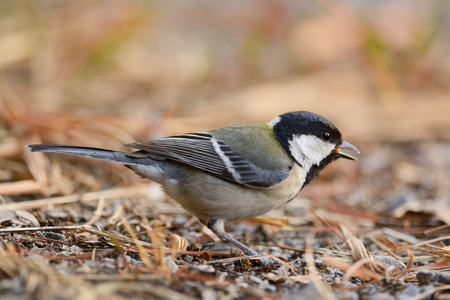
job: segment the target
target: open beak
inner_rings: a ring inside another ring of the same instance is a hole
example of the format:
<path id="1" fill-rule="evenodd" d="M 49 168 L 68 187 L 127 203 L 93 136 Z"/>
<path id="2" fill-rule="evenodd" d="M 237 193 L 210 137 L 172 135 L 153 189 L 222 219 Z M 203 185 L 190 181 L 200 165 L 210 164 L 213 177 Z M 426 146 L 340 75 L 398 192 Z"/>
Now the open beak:
<path id="1" fill-rule="evenodd" d="M 351 160 L 358 160 L 357 158 L 350 155 L 344 152 L 341 151 L 344 150 L 348 150 L 353 151 L 359 154 L 360 152 L 358 149 L 349 143 L 345 141 L 343 141 L 339 146 L 335 148 L 335 151 L 337 155 L 337 157 L 340 157 Z"/>

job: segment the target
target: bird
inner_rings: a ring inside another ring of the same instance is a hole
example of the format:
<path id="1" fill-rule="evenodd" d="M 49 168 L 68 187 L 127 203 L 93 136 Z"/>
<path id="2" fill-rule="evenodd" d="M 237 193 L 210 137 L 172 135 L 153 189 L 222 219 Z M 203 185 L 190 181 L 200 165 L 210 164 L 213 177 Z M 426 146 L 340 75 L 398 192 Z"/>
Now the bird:
<path id="1" fill-rule="evenodd" d="M 237 221 L 262 215 L 293 200 L 302 189 L 330 163 L 339 158 L 359 160 L 342 150 L 347 150 L 360 153 L 356 147 L 343 140 L 340 131 L 333 123 L 321 115 L 306 111 L 294 111 L 282 114 L 267 123 L 259 123 L 232 125 L 203 132 L 188 133 L 153 139 L 149 141 L 124 144 L 135 150 L 128 152 L 89 147 L 51 144 L 36 144 L 25 146 L 32 152 L 52 152 L 87 157 L 122 164 L 141 176 L 160 184 L 167 195 L 172 198 L 209 228 L 222 240 L 230 242 L 243 251 L 245 255 L 260 255 L 255 251 L 225 232 L 224 225 L 226 221 Z"/>

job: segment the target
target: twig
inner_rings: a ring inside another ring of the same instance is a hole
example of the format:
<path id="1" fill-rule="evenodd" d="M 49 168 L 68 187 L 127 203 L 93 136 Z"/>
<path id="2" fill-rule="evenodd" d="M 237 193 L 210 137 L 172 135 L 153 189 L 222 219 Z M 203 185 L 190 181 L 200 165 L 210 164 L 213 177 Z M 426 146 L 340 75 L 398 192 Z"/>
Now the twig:
<path id="1" fill-rule="evenodd" d="M 276 243 L 272 244 L 260 243 L 252 243 L 252 245 L 262 246 L 269 247 L 277 247 L 284 250 L 287 250 L 295 252 L 305 253 L 307 251 L 304 249 L 300 249 L 286 246 L 280 245 Z M 315 251 L 313 251 L 314 254 L 323 255 L 325 254 L 325 252 Z"/>
<path id="2" fill-rule="evenodd" d="M 74 230 L 82 232 L 89 232 L 89 233 L 109 238 L 113 238 L 119 240 L 131 243 L 132 244 L 136 244 L 137 242 L 143 246 L 149 247 L 153 247 L 152 244 L 139 240 L 135 241 L 134 239 L 109 232 L 100 231 L 89 227 L 79 226 L 57 226 L 53 227 L 36 227 L 14 228 L 4 228 L 0 229 L 0 233 L 23 232 L 27 232 L 32 231 L 30 232 L 43 231 L 69 231 Z"/>
<path id="3" fill-rule="evenodd" d="M 436 292 L 441 291 L 448 290 L 450 289 L 450 285 L 442 285 L 444 286 L 434 287 L 433 288 L 411 298 L 409 299 L 412 300 L 418 300 L 427 298 L 427 296 Z"/>
<path id="4" fill-rule="evenodd" d="M 146 253 L 155 253 L 153 245 L 149 243 L 142 241 L 138 240 L 134 240 L 128 237 L 122 236 L 109 232 L 105 232 L 94 229 L 89 227 L 79 226 L 56 226 L 54 227 L 37 227 L 15 228 L 1 228 L 0 233 L 25 232 L 48 231 L 72 231 L 86 232 L 97 235 L 102 236 L 109 238 L 113 238 L 133 244 L 138 243 L 145 247 L 153 248 L 151 249 L 146 249 Z M 171 249 L 164 248 L 157 251 L 163 251 L 163 253 L 170 254 L 174 253 L 178 255 L 203 255 L 207 253 L 212 256 L 228 256 L 228 253 L 219 252 L 197 251 L 175 251 Z M 131 251 L 135 250 L 125 247 L 127 251 Z"/>
<path id="5" fill-rule="evenodd" d="M 419 242 L 419 240 L 411 236 L 385 227 L 385 228 L 382 229 L 383 233 L 386 235 L 394 237 L 400 240 L 403 240 L 410 243 L 414 244 Z"/>
<path id="6" fill-rule="evenodd" d="M 97 207 L 92 218 L 87 222 L 83 225 L 86 226 L 90 226 L 100 219 L 101 216 L 103 211 L 105 202 L 105 198 L 104 194 L 101 194 L 99 198 L 99 200 L 97 204 Z"/>
<path id="7" fill-rule="evenodd" d="M 318 220 L 325 224 L 329 229 L 341 239 L 344 243 L 348 244 L 346 240 L 340 235 L 338 231 L 333 228 L 330 223 L 329 223 L 325 220 L 318 216 L 313 209 L 310 209 L 310 210 Z"/>
<path id="8" fill-rule="evenodd" d="M 450 258 L 450 254 L 446 251 L 442 250 L 436 250 L 431 248 L 419 247 L 418 247 L 411 246 L 407 248 L 410 249 L 414 251 L 419 251 L 435 255 L 442 258 L 445 258 L 449 259 Z"/>
<path id="9" fill-rule="evenodd" d="M 132 237 L 134 242 L 138 249 L 138 252 L 147 269 L 151 269 L 152 265 L 152 264 L 149 258 L 142 245 L 139 243 L 140 241 L 131 227 L 126 219 L 127 218 L 122 218 L 122 222 L 124 226 L 128 232 Z"/>
<path id="10" fill-rule="evenodd" d="M 424 234 L 430 234 L 430 233 L 444 229 L 450 228 L 450 224 L 446 224 L 444 225 L 443 225 L 424 231 Z"/>
<path id="11" fill-rule="evenodd" d="M 307 235 L 305 248 L 306 250 L 305 255 L 307 268 L 310 275 L 311 281 L 314 286 L 319 294 L 323 299 L 328 299 L 332 300 L 336 299 L 336 298 L 332 291 L 330 287 L 324 284 L 319 278 L 319 273 L 315 265 L 313 253 L 314 233 L 315 232 L 311 232 Z"/>
<path id="12" fill-rule="evenodd" d="M 62 244 L 66 245 L 70 245 L 70 243 L 68 242 L 57 240 L 49 238 L 43 237 L 39 237 L 27 235 L 24 235 L 24 236 L 27 241 L 34 240 L 45 241 L 49 242 Z"/>
<path id="13" fill-rule="evenodd" d="M 433 243 L 444 240 L 450 240 L 450 236 L 443 236 L 445 237 L 441 237 L 430 240 L 419 242 L 421 243 L 417 243 L 413 245 L 411 246 L 413 247 L 417 247 L 422 246 L 424 245 Z"/>
<path id="14" fill-rule="evenodd" d="M 83 275 L 83 279 L 87 281 L 105 281 L 109 282 L 114 281 L 146 281 L 151 280 L 164 279 L 165 278 L 165 274 L 158 273 L 146 274 L 141 274 L 138 273 L 134 274 L 85 274 Z M 70 278 L 72 277 L 68 275 L 62 275 L 67 277 Z"/>
<path id="15" fill-rule="evenodd" d="M 78 195 L 76 194 L 67 196 L 48 198 L 38 200 L 28 201 L 13 203 L 8 203 L 0 206 L 0 210 L 4 210 L 33 209 L 49 205 L 55 205 L 73 203 L 81 201 L 82 202 L 91 202 L 96 201 L 103 197 L 106 199 L 135 196 L 140 195 L 148 195 L 148 184 L 143 184 L 141 185 L 126 187 L 117 188 L 96 192 L 92 192 L 84 194 Z"/>
<path id="16" fill-rule="evenodd" d="M 30 232 L 41 231 L 64 231 L 77 230 L 81 230 L 79 229 L 83 227 L 77 226 L 57 226 L 53 227 L 35 227 L 15 228 L 2 228 L 0 229 L 0 233 L 22 232 L 27 232 L 32 231 Z"/>
<path id="17" fill-rule="evenodd" d="M 390 250 L 387 246 L 380 242 L 373 236 L 369 236 L 369 239 L 377 245 L 381 249 L 386 252 L 393 257 L 398 260 L 401 261 L 402 259 Z"/>
<path id="18" fill-rule="evenodd" d="M 239 261 L 243 259 L 248 259 L 253 260 L 260 259 L 261 257 L 261 255 L 257 255 L 253 256 L 247 256 L 233 257 L 222 259 L 207 261 L 206 264 L 223 263 L 232 263 L 236 261 Z"/>

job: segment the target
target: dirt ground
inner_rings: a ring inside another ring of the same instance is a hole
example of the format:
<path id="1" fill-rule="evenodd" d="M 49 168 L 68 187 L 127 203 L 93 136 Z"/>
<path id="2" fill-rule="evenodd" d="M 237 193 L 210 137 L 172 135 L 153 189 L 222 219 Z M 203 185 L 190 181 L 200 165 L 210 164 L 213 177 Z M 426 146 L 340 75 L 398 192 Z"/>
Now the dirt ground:
<path id="1" fill-rule="evenodd" d="M 450 299 L 450 85 L 450 8 L 442 1 L 275 1 L 228 1 L 224 3 L 203 0 L 184 2 L 140 1 L 5 1 L 0 3 L 0 246 L 0 295 L 2 299 L 373 299 Z M 125 167 L 97 160 L 29 152 L 24 145 L 36 143 L 70 144 L 124 150 L 124 143 L 248 122 L 267 122 L 281 113 L 298 110 L 314 111 L 334 121 L 346 140 L 360 149 L 359 161 L 337 160 L 302 190 L 295 200 L 263 216 L 226 225 L 226 231 L 263 255 L 280 262 L 264 264 L 219 240 L 213 233 L 161 192 L 159 185 L 139 177 Z"/>

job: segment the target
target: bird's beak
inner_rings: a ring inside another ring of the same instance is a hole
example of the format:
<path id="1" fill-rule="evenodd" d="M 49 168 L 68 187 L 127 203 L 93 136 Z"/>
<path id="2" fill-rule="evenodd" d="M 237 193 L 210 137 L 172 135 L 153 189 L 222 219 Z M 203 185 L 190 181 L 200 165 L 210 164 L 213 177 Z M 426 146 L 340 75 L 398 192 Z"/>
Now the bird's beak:
<path id="1" fill-rule="evenodd" d="M 356 147 L 345 141 L 343 141 L 339 146 L 335 148 L 335 151 L 337 155 L 337 157 L 340 157 L 351 160 L 358 160 L 357 158 L 350 155 L 344 152 L 342 152 L 343 149 L 353 151 L 359 154 L 360 152 Z"/>

